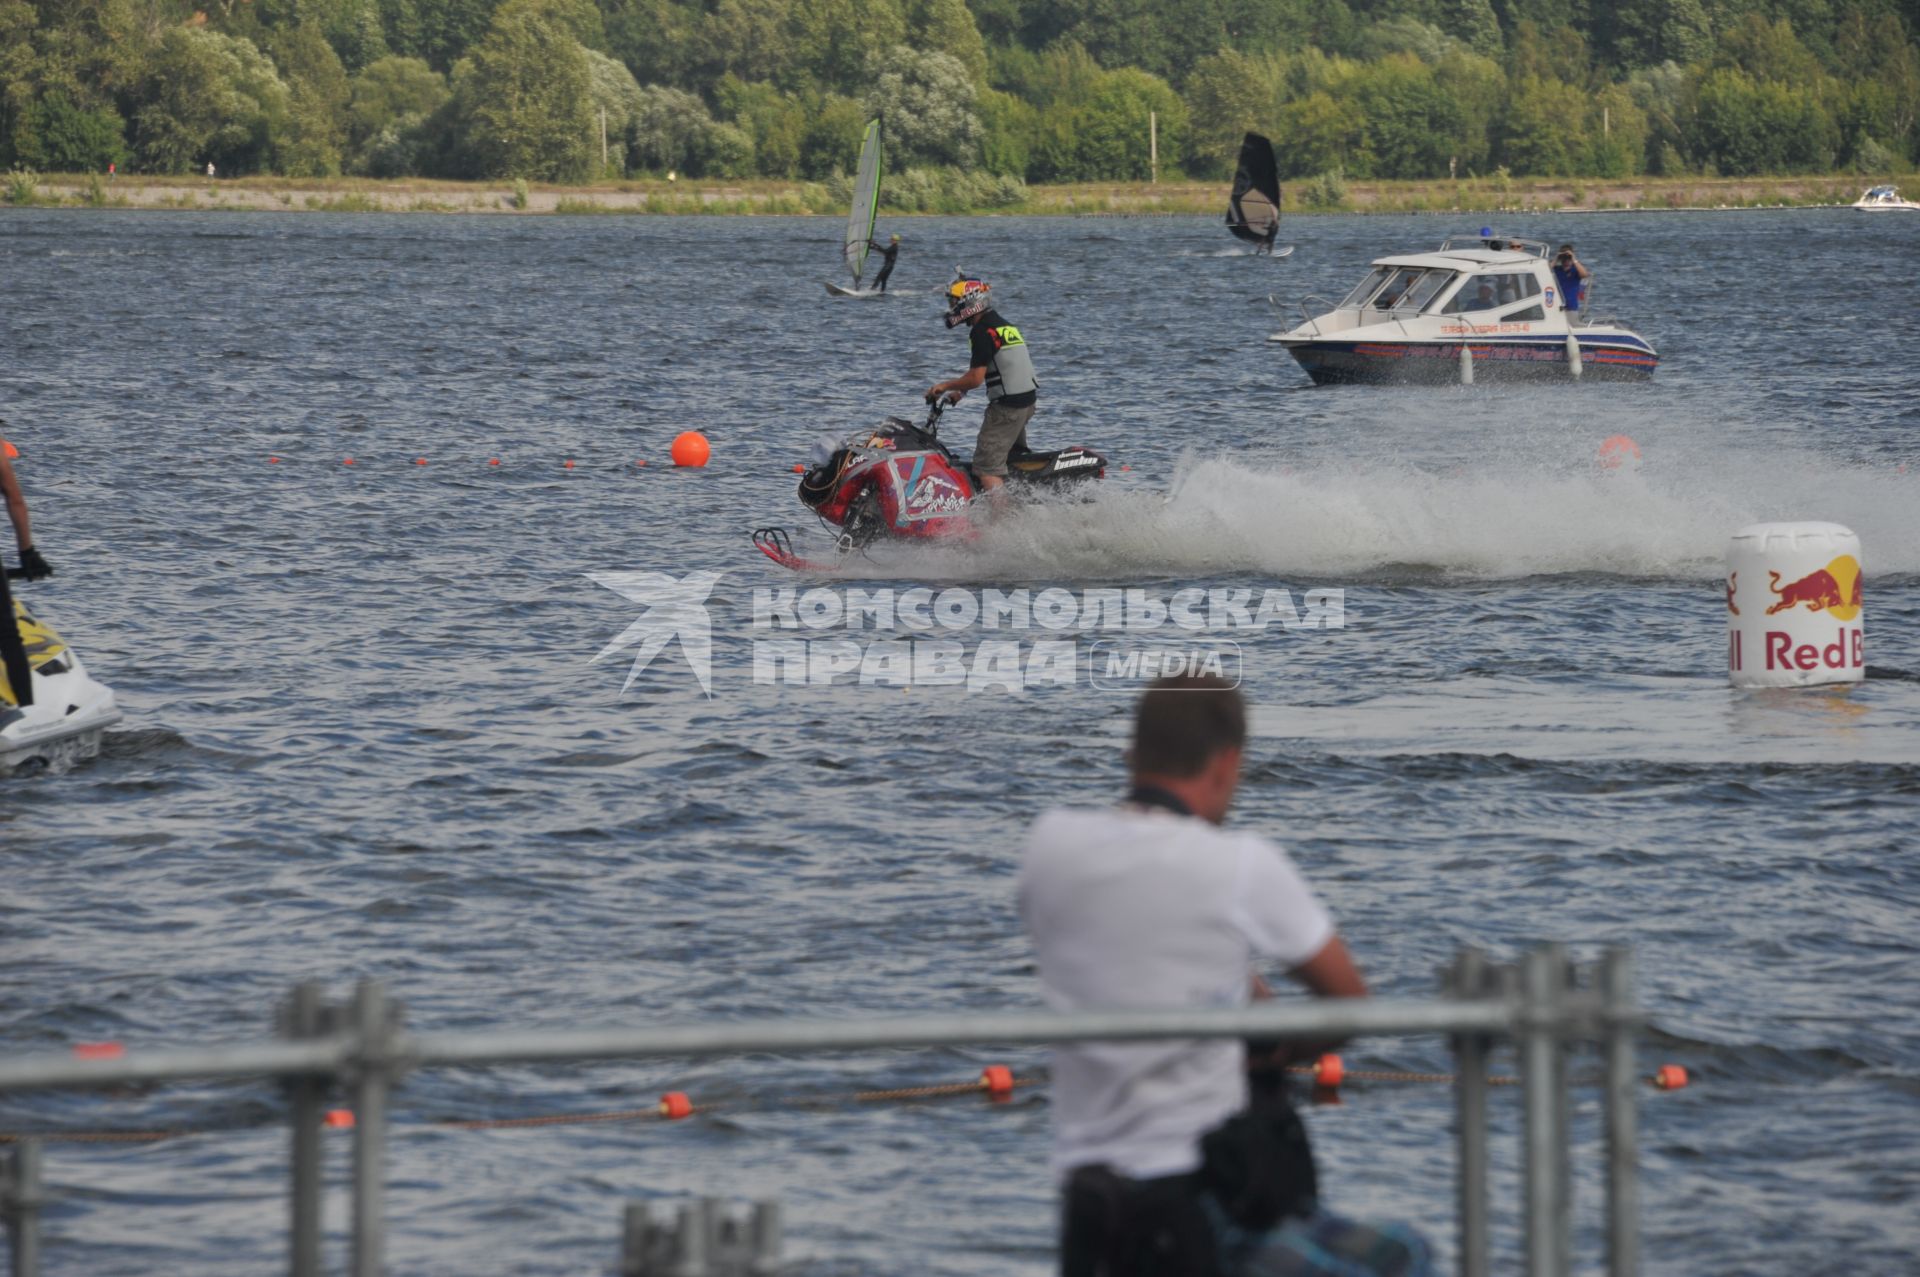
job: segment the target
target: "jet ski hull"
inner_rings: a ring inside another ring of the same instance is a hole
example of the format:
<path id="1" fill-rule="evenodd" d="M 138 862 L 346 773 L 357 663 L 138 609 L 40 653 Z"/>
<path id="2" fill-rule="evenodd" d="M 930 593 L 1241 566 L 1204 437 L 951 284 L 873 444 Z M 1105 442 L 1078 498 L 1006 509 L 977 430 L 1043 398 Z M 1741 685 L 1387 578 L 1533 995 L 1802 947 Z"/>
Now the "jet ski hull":
<path id="1" fill-rule="evenodd" d="M 15 614 L 32 668 L 33 704 L 22 708 L 0 674 L 0 777 L 21 770 L 60 770 L 98 755 L 103 733 L 122 719 L 112 691 L 90 677 L 82 660 L 57 634 L 16 599 Z"/>

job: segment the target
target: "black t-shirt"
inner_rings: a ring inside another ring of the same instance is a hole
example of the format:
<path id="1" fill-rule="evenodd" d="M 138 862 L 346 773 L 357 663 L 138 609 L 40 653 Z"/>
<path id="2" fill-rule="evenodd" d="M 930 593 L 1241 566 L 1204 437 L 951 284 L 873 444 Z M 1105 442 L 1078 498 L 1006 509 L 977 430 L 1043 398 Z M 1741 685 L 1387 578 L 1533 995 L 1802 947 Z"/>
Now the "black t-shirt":
<path id="1" fill-rule="evenodd" d="M 970 329 L 970 368 L 985 368 L 990 399 L 1009 408 L 1021 408 L 1037 403 L 1037 388 L 1023 338 L 996 310 L 987 310 Z M 1001 350 L 1008 346 L 1016 347 L 1016 358 L 1009 361 L 1014 367 L 1003 369 L 999 361 Z M 1011 371 L 1017 388 L 1003 393 L 1003 373 Z"/>

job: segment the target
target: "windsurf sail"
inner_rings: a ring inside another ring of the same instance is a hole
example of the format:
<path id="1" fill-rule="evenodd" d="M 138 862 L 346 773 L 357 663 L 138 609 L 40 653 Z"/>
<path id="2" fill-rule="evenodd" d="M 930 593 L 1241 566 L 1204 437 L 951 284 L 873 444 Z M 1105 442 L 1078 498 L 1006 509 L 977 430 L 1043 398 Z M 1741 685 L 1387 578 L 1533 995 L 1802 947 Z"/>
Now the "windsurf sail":
<path id="1" fill-rule="evenodd" d="M 1235 236 L 1255 243 L 1270 244 L 1276 235 L 1280 217 L 1280 189 L 1274 152 L 1268 138 L 1248 132 L 1244 137 L 1226 218 L 1227 226 Z"/>
<path id="2" fill-rule="evenodd" d="M 880 124 L 877 119 L 869 122 L 865 131 L 853 190 L 851 207 L 845 235 L 844 258 L 857 290 L 861 281 L 877 214 L 880 156 Z"/>

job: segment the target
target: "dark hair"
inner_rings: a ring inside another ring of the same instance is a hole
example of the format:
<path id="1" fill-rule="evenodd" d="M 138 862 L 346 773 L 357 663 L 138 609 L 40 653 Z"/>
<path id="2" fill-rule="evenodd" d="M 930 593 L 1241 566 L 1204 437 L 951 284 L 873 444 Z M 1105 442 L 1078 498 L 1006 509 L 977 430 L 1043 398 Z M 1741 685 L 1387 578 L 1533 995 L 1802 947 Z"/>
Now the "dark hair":
<path id="1" fill-rule="evenodd" d="M 1182 778 L 1197 775 L 1221 749 L 1242 747 L 1246 737 L 1245 706 L 1239 690 L 1220 677 L 1209 675 L 1180 675 L 1154 681 L 1139 702 L 1130 759 L 1131 769 L 1135 775 L 1157 775 Z"/>

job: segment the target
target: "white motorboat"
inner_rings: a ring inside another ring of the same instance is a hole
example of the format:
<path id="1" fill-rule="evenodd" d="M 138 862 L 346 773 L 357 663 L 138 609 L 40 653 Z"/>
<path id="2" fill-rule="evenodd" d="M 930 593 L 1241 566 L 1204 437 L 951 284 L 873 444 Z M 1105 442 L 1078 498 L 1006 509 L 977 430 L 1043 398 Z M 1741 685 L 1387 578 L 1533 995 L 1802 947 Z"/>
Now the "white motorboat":
<path id="1" fill-rule="evenodd" d="M 14 600 L 15 616 L 31 670 L 32 704 L 24 708 L 0 667 L 0 777 L 23 767 L 59 767 L 97 755 L 103 732 L 122 718 L 111 690 L 91 678 L 77 653 L 68 647 L 52 627 L 36 617 L 22 602 Z"/>
<path id="2" fill-rule="evenodd" d="M 1893 185 L 1880 185 L 1868 189 L 1851 207 L 1865 211 L 1904 210 L 1920 210 L 1920 202 L 1902 198 Z"/>
<path id="3" fill-rule="evenodd" d="M 1287 349 L 1316 383 L 1371 382 L 1433 382 L 1556 377 L 1639 379 L 1651 376 L 1659 362 L 1656 350 L 1644 337 L 1612 320 L 1591 319 L 1591 287 L 1577 316 L 1565 310 L 1546 243 L 1485 232 L 1447 238 L 1437 252 L 1377 258 L 1368 275 L 1337 305 L 1310 297 L 1300 304 L 1303 323 L 1268 338 Z"/>

